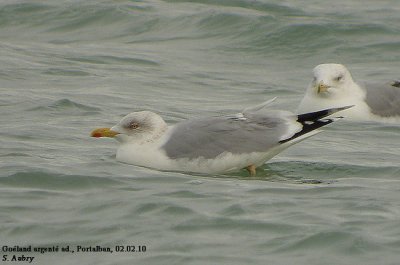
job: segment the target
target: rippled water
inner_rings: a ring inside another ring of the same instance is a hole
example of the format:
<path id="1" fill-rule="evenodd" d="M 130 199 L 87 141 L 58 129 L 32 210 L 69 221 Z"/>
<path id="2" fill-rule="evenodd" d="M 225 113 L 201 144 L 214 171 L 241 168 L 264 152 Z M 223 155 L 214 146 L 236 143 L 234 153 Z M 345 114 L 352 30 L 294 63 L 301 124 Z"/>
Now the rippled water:
<path id="1" fill-rule="evenodd" d="M 193 117 L 234 112 L 250 105 L 278 96 L 277 108 L 295 110 L 311 77 L 311 69 L 319 63 L 338 62 L 347 65 L 356 80 L 384 81 L 399 78 L 400 18 L 398 1 L 278 1 L 227 0 L 223 1 L 124 1 L 80 1 L 76 0 L 38 1 L 4 1 L 0 2 L 0 225 L 0 246 L 60 247 L 95 246 L 111 247 L 128 246 L 145 247 L 145 251 L 124 253 L 24 253 L 35 257 L 33 264 L 362 264 L 398 264 L 400 243 L 400 157 L 400 126 L 369 123 L 337 122 L 318 135 L 287 150 L 266 164 L 256 177 L 250 178 L 243 172 L 219 176 L 163 172 L 115 162 L 116 143 L 108 139 L 90 139 L 89 134 L 93 128 L 113 125 L 127 113 L 144 109 L 158 112 L 170 123 Z M 18 254 L 2 250 L 1 256 Z"/>

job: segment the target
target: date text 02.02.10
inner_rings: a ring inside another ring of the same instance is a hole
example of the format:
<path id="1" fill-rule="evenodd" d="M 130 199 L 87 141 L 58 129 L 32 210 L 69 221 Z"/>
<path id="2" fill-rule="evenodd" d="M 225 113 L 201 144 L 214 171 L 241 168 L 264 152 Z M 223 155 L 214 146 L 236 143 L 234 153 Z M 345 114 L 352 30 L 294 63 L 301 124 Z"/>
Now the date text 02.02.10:
<path id="1" fill-rule="evenodd" d="M 147 251 L 147 247 L 144 245 L 136 245 L 138 246 L 133 245 L 129 245 L 125 246 L 121 245 L 117 245 L 116 247 L 115 245 L 115 252 L 145 252 Z"/>

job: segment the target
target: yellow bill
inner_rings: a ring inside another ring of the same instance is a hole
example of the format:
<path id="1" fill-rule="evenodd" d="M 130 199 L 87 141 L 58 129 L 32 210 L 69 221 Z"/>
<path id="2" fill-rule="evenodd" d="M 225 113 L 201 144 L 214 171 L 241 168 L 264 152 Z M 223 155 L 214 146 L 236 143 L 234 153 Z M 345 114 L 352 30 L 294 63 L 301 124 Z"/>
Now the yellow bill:
<path id="1" fill-rule="evenodd" d="M 324 84 L 322 82 L 318 84 L 317 89 L 317 93 L 328 92 L 328 90 L 329 86 Z"/>
<path id="2" fill-rule="evenodd" d="M 103 137 L 114 137 L 120 133 L 113 131 L 109 128 L 100 128 L 93 130 L 91 133 L 91 137 L 98 137 L 96 138 Z"/>

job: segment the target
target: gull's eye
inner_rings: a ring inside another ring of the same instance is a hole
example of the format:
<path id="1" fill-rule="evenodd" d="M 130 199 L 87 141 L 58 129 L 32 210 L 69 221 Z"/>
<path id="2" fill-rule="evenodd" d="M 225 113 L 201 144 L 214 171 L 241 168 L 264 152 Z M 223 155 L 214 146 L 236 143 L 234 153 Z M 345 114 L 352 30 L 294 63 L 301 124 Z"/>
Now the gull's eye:
<path id="1" fill-rule="evenodd" d="M 137 129 L 139 126 L 140 125 L 136 122 L 132 122 L 128 124 L 127 128 L 132 129 Z"/>
<path id="2" fill-rule="evenodd" d="M 335 80 L 336 81 L 341 81 L 343 79 L 343 75 L 340 75 L 336 77 Z"/>

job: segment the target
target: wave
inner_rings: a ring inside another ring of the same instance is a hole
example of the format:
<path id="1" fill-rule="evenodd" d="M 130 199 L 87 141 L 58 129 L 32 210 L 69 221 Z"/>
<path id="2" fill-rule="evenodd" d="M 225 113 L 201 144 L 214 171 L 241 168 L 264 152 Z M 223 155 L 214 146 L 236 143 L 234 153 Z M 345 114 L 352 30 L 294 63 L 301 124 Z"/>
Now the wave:
<path id="1" fill-rule="evenodd" d="M 304 56 L 311 55 L 318 49 L 336 53 L 339 48 L 358 48 L 365 44 L 359 40 L 368 36 L 372 38 L 381 37 L 379 43 L 365 43 L 373 47 L 395 47 L 397 43 L 391 36 L 400 32 L 397 28 L 383 20 L 366 22 L 355 14 L 349 13 L 344 16 L 339 14 L 319 14 L 300 5 L 266 3 L 262 1 L 230 0 L 217 1 L 205 0 L 168 0 L 164 1 L 141 2 L 123 1 L 116 2 L 102 1 L 84 1 L 65 3 L 61 2 L 43 3 L 16 3 L 0 4 L 0 28 L 4 40 L 19 38 L 59 44 L 63 43 L 93 41 L 116 41 L 129 44 L 148 42 L 159 42 L 183 40 L 213 40 L 219 48 L 226 50 L 245 50 L 250 52 L 276 54 L 278 52 L 284 57 L 296 51 L 301 52 Z M 157 62 L 135 58 L 91 56 L 79 59 L 86 63 L 102 64 L 110 62 L 115 63 L 135 63 L 146 65 L 158 65 Z M 49 69 L 46 74 L 77 75 L 88 75 L 87 72 L 65 71 L 60 73 L 59 69 Z M 78 58 L 65 58 L 74 61 Z M 346 23 L 342 23 L 342 19 L 346 19 Z"/>
<path id="2" fill-rule="evenodd" d="M 65 190 L 86 189 L 95 188 L 113 185 L 122 183 L 119 181 L 114 179 L 102 177 L 93 176 L 75 175 L 71 175 L 42 171 L 33 170 L 33 171 L 20 172 L 14 173 L 4 177 L 0 177 L 0 185 L 3 186 L 17 188 L 30 188 L 41 189 L 48 190 L 46 189 L 55 190 Z"/>
<path id="3" fill-rule="evenodd" d="M 297 176 L 303 174 L 307 176 L 328 182 L 338 178 L 343 178 L 357 176 L 362 176 L 365 178 L 375 178 L 378 176 L 381 178 L 386 177 L 391 179 L 399 174 L 400 170 L 397 165 L 389 166 L 375 165 L 359 165 L 343 163 L 342 164 L 326 163 L 320 162 L 316 163 L 295 161 L 290 161 L 288 162 L 275 162 L 267 164 L 267 168 L 271 169 L 273 172 L 277 172 L 289 179 L 297 179 Z M 331 180 L 327 180 L 328 177 Z"/>
<path id="4" fill-rule="evenodd" d="M 52 102 L 50 103 L 44 104 L 28 109 L 28 111 L 34 111 L 51 113 L 58 112 L 62 111 L 63 113 L 64 114 L 72 112 L 78 112 L 82 115 L 86 114 L 90 115 L 101 111 L 101 109 L 96 107 L 91 106 L 75 102 L 75 101 L 69 99 L 63 98 L 65 99 L 60 99 Z"/>

